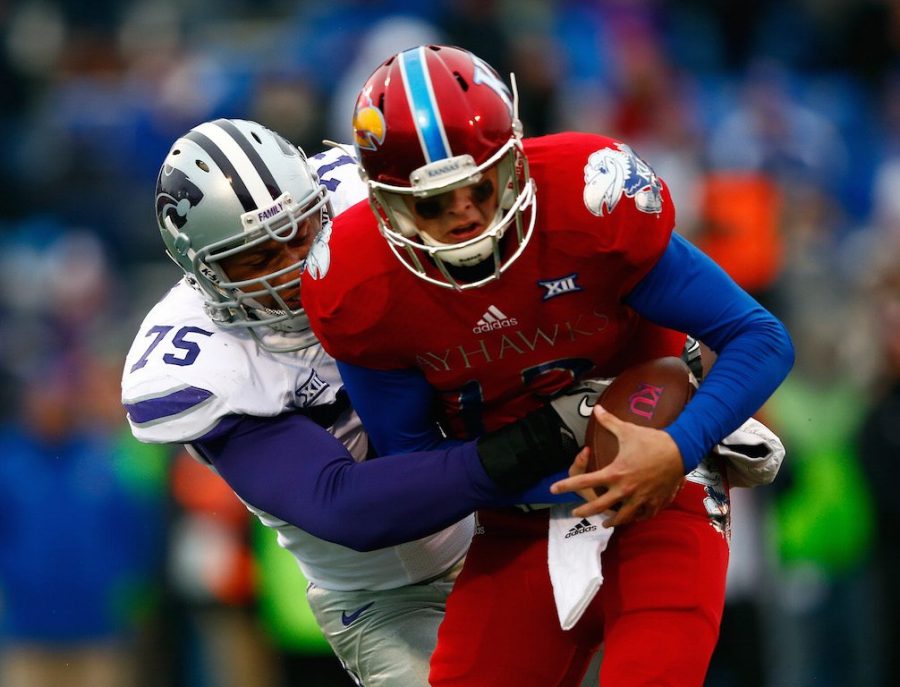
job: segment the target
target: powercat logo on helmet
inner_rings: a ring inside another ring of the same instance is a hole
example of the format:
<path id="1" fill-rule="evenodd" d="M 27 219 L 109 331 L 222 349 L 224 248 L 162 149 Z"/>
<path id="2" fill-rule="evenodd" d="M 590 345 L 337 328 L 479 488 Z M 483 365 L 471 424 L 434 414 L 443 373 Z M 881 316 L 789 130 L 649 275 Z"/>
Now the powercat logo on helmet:
<path id="1" fill-rule="evenodd" d="M 165 164 L 160 171 L 157 183 L 156 210 L 157 216 L 160 226 L 166 226 L 164 221 L 167 216 L 174 225 L 179 230 L 186 224 L 188 212 L 202 201 L 204 194 L 197 185 L 192 182 L 184 172 L 173 166 Z"/>

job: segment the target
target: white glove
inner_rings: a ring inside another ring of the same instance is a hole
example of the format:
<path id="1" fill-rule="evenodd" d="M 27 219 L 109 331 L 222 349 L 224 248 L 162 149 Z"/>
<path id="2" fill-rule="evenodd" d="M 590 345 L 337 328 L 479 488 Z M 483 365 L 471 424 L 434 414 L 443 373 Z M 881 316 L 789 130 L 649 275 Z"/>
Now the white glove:
<path id="1" fill-rule="evenodd" d="M 579 446 L 583 447 L 588 424 L 594 405 L 606 389 L 612 382 L 614 378 L 592 379 L 583 380 L 566 389 L 549 403 L 560 417 L 562 421 L 573 433 Z"/>
<path id="2" fill-rule="evenodd" d="M 589 419 L 592 413 L 593 406 L 612 381 L 612 377 L 607 379 L 590 379 L 581 381 L 566 389 L 549 403 L 560 418 L 562 422 L 573 434 L 578 446 L 583 447 Z M 516 507 L 527 512 L 550 508 L 553 504 L 532 503 L 534 504 L 517 504 Z"/>
<path id="3" fill-rule="evenodd" d="M 752 487 L 770 484 L 777 475 L 785 455 L 784 445 L 774 433 L 759 421 L 751 418 L 713 448 L 713 453 L 725 459 L 730 487 Z"/>

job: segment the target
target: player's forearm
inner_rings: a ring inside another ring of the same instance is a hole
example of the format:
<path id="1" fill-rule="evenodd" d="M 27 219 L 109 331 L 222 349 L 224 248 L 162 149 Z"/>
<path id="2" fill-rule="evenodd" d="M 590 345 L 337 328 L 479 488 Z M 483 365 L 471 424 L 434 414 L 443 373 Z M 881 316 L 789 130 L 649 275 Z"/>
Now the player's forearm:
<path id="1" fill-rule="evenodd" d="M 667 429 L 681 451 L 686 471 L 690 471 L 713 446 L 734 430 L 763 404 L 783 380 L 793 364 L 794 352 L 790 338 L 782 323 L 739 287 L 713 262 L 682 238 L 673 235 L 672 242 L 661 260 L 629 295 L 628 304 L 648 319 L 668 327 L 689 333 L 709 346 L 718 354 L 716 362 L 703 384 L 676 422 Z"/>
<path id="2" fill-rule="evenodd" d="M 194 444 L 243 500 L 316 536 L 358 550 L 370 550 L 413 540 L 437 531 L 485 505 L 501 493 L 482 468 L 474 442 L 441 450 L 375 459 L 357 463 L 337 439 L 302 416 L 283 416 L 276 418 L 243 418 L 222 438 Z"/>
<path id="3" fill-rule="evenodd" d="M 429 451 L 387 456 L 357 463 L 337 438 L 301 415 L 285 415 L 274 418 L 232 418 L 226 421 L 227 432 L 214 432 L 208 440 L 195 442 L 196 449 L 211 462 L 236 493 L 248 503 L 321 538 L 358 550 L 370 550 L 409 541 L 434 533 L 479 508 L 524 502 L 546 502 L 560 499 L 549 495 L 546 485 L 518 497 L 516 491 L 568 466 L 579 446 L 554 410 L 546 407 L 507 427 L 466 443 L 452 442 Z"/>
<path id="4" fill-rule="evenodd" d="M 548 405 L 511 424 L 489 433 L 478 440 L 478 453 L 481 465 L 493 486 L 501 489 L 484 506 L 545 503 L 572 500 L 570 495 L 558 496 L 549 493 L 549 485 L 562 477 L 576 455 L 585 427 L 572 427 L 575 410 L 570 411 L 564 421 L 560 416 L 562 406 L 551 409 Z M 434 391 L 421 374 L 414 370 L 376 370 L 342 362 L 338 364 L 345 387 L 375 446 L 382 453 L 402 453 L 412 451 L 443 450 L 461 442 L 441 438 L 431 414 Z M 584 394 L 580 392 L 567 400 L 561 398 L 553 403 L 567 403 L 575 409 Z"/>
<path id="5" fill-rule="evenodd" d="M 687 470 L 692 469 L 713 446 L 736 429 L 762 406 L 788 373 L 793 359 L 792 346 L 784 328 L 770 323 L 761 323 L 750 333 L 725 346 L 719 353 L 715 364 L 680 417 L 666 429 L 679 447 Z"/>

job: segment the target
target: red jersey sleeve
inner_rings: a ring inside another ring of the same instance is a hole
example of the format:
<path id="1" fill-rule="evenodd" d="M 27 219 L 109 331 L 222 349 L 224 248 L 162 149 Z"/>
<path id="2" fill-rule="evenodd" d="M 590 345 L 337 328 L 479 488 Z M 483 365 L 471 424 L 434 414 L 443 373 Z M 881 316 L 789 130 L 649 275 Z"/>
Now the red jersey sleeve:
<path id="1" fill-rule="evenodd" d="M 387 342 L 384 347 L 385 357 L 378 343 L 383 328 L 378 326 L 385 312 L 396 299 L 396 290 L 391 288 L 391 275 L 397 264 L 379 230 L 368 203 L 359 203 L 336 217 L 326 235 L 321 237 L 320 255 L 325 256 L 314 264 L 308 263 L 302 279 L 302 302 L 313 330 L 327 352 L 336 359 L 374 367 L 397 367 L 397 361 Z"/>

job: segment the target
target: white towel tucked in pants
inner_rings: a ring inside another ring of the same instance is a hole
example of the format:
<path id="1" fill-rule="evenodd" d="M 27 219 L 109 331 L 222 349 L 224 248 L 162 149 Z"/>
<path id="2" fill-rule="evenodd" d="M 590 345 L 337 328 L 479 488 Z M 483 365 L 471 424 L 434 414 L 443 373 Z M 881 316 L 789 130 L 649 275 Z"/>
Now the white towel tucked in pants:
<path id="1" fill-rule="evenodd" d="M 548 541 L 548 566 L 559 619 L 563 630 L 568 630 L 576 624 L 600 588 L 603 581 L 601 554 L 606 548 L 614 528 L 604 528 L 601 523 L 612 514 L 607 512 L 586 518 L 572 517 L 571 510 L 577 505 L 572 503 L 562 503 L 553 505 L 550 511 Z"/>

